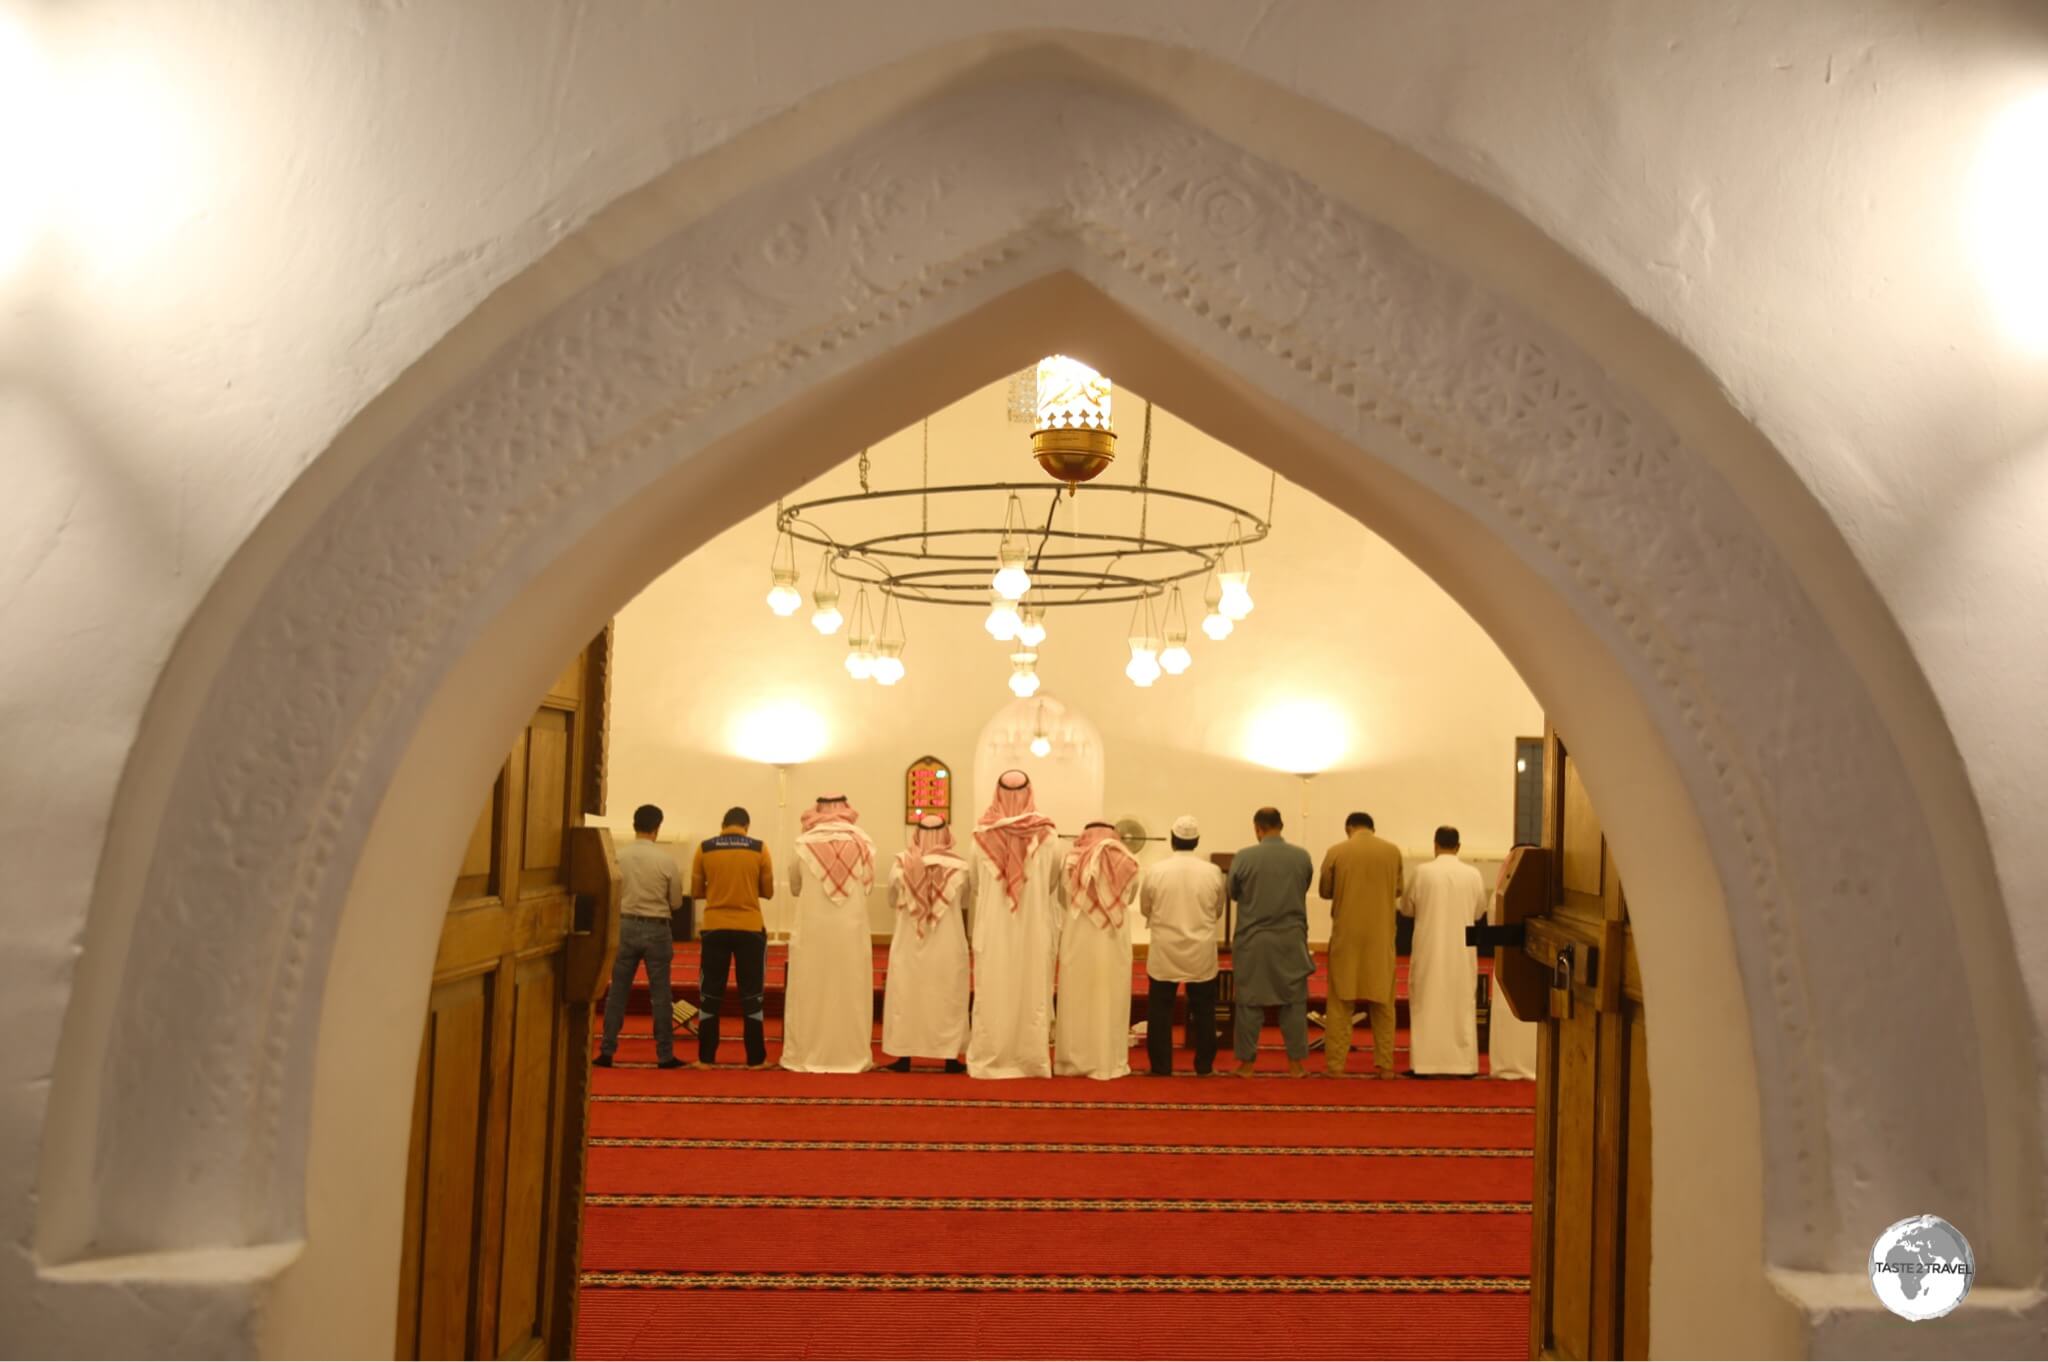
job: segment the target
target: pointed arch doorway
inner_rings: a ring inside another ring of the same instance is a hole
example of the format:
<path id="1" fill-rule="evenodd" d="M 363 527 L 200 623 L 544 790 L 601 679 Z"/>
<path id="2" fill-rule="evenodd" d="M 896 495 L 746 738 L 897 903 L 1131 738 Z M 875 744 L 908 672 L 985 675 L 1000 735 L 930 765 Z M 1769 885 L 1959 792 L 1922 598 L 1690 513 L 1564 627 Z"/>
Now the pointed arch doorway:
<path id="1" fill-rule="evenodd" d="M 1186 110 L 1053 46 L 910 84 L 880 77 L 634 198 L 499 297 L 352 431 L 244 554 L 153 711 L 116 831 L 125 850 L 93 911 L 103 950 L 88 960 L 71 1022 L 105 1041 L 106 1070 L 66 1069 L 51 1119 L 81 1150 L 48 1177 L 41 1234 L 51 1261 L 304 1241 L 290 1268 L 252 1256 L 266 1347 L 331 1349 L 373 1317 L 388 1338 L 410 1076 L 439 906 L 476 814 L 469 802 L 556 665 L 659 568 L 815 469 L 803 453 L 888 429 L 1039 354 L 1078 347 L 1229 443 L 1257 443 L 1286 475 L 1361 518 L 1432 574 L 1492 633 L 1568 732 L 1632 880 L 1646 987 L 1656 998 L 1657 1163 L 1712 1171 L 1659 1184 L 1656 1327 L 1705 1346 L 1770 1347 L 1797 1337 L 1765 1279 L 1766 1264 L 1850 1273 L 1879 1202 L 1922 1195 L 1977 1221 L 2024 1266 L 2031 1202 L 1993 1189 L 2032 1186 L 2031 1140 L 2004 1141 L 1987 1114 L 2012 1053 L 1977 1042 L 2018 1018 L 1979 1015 L 2013 995 L 1970 989 L 1966 919 L 1924 910 L 1948 898 L 1895 724 L 1940 725 L 1883 704 L 1802 583 L 1837 546 L 1787 545 L 1743 496 L 1786 477 L 1745 463 L 1756 442 L 1683 363 L 1638 387 L 1523 299 L 1577 297 L 1605 309 L 1606 347 L 1671 350 L 1551 254 L 1528 227 L 1355 128 L 1314 127 L 1291 165 L 1271 134 L 1299 109 L 1252 118 L 1243 77 L 1218 80 L 1249 151 Z M 1845 999 L 1913 997 L 1933 1090 L 1894 1092 L 1859 1039 L 1879 1018 Z M 1908 941 L 1893 988 L 1819 944 L 1848 923 Z M 1485 274 L 1447 263 L 1410 237 L 1452 207 L 1486 224 L 1446 238 L 1451 257 L 1495 237 Z M 1731 1227 L 1712 1248 L 1663 1229 L 1711 1212 Z M 1938 1150 L 1907 1111 L 1931 1102 L 1952 1116 Z M 1797 850 L 1856 847 L 1849 892 L 1839 862 Z M 174 1005 L 197 989 L 226 997 L 203 1015 Z M 1697 440 L 1736 431 L 1734 451 Z"/>

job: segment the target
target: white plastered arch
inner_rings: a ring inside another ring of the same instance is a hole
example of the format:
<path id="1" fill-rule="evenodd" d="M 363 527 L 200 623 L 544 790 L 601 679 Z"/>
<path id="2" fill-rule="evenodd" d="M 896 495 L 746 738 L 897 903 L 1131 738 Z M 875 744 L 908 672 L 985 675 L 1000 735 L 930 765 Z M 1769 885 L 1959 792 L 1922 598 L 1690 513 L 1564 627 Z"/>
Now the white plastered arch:
<path id="1" fill-rule="evenodd" d="M 860 443 L 1049 348 L 1075 348 L 1368 522 L 1444 583 L 1499 640 L 1573 739 L 1629 877 L 1650 999 L 1659 1167 L 1727 1179 L 1726 1189 L 1659 1177 L 1658 1268 L 1683 1254 L 1683 1213 L 1733 1199 L 1758 1261 L 1822 1274 L 1855 1271 L 1874 1220 L 1909 1202 L 1982 1226 L 2025 1282 L 2039 1259 L 2037 1145 L 2021 1056 L 1991 1038 L 2029 1035 L 2013 979 L 1986 975 L 2001 921 L 1978 840 L 1956 851 L 1925 803 L 1924 731 L 1902 735 L 1897 685 L 1867 675 L 1888 644 L 1843 640 L 1811 563 L 1847 562 L 1840 545 L 1785 542 L 1802 514 L 1745 500 L 1717 451 L 1679 433 L 1714 426 L 1696 374 L 1647 383 L 1534 308 L 1571 290 L 1551 279 L 1493 278 L 1459 258 L 1530 230 L 1357 128 L 1324 128 L 1283 154 L 1286 101 L 1214 71 L 1215 110 L 1191 110 L 1185 58 L 1140 51 L 1117 80 L 1053 44 L 985 63 L 958 51 L 821 101 L 636 195 L 506 291 L 358 423 L 245 552 L 172 669 L 131 769 L 66 1033 L 38 1242 L 77 1281 L 122 1255 L 253 1252 L 222 1275 L 274 1273 L 272 1247 L 307 1240 L 249 1347 L 387 1338 L 404 1129 L 388 1109 L 407 1099 L 438 903 L 482 787 L 509 730 L 575 643 L 666 564 Z M 1658 1339 L 1697 1347 L 1716 1310 L 1659 1279 Z M 321 1136 L 360 1108 L 384 1118 L 323 1152 Z M 369 1016 L 379 986 L 417 1001 Z M 1523 258 L 1567 274 L 1571 266 L 1525 243 Z M 1784 1339 L 1782 1321 L 1728 1339 Z"/>

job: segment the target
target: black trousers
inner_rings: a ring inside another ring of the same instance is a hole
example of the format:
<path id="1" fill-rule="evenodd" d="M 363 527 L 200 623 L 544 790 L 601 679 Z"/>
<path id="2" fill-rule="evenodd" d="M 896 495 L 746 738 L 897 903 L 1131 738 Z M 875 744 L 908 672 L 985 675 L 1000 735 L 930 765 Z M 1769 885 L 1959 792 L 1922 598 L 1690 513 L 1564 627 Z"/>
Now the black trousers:
<path id="1" fill-rule="evenodd" d="M 1213 977 L 1207 981 L 1187 982 L 1188 1024 L 1193 1038 L 1194 1070 L 1198 1075 L 1212 1072 L 1217 1048 L 1215 1014 L 1220 979 Z M 1173 1038 L 1172 1017 L 1178 982 L 1148 979 L 1147 1046 L 1151 1071 L 1156 1074 L 1170 1074 L 1172 1070 Z"/>
<path id="2" fill-rule="evenodd" d="M 715 1063 L 719 1045 L 720 1017 L 729 969 L 736 974 L 742 1009 L 745 1056 L 749 1066 L 766 1063 L 764 1004 L 767 933 L 735 930 L 709 930 L 701 934 L 700 1018 L 698 1022 L 699 1060 L 706 1064 Z"/>

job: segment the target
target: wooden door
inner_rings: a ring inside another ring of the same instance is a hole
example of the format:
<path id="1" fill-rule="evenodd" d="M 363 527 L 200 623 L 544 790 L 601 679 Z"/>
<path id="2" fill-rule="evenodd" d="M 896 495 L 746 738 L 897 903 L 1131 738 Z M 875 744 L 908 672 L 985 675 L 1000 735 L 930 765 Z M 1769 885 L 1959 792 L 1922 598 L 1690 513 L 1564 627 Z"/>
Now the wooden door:
<path id="1" fill-rule="evenodd" d="M 606 832 L 581 827 L 584 814 L 602 812 L 610 629 L 563 671 L 517 738 L 484 803 L 446 909 L 417 1070 L 395 1353 L 398 1358 L 567 1357 L 573 1338 L 593 997 L 616 938 L 617 874 Z"/>
<path id="2" fill-rule="evenodd" d="M 1504 898 L 1525 927 L 1521 950 L 1502 949 L 1495 958 L 1503 994 L 1516 1016 L 1539 1023 L 1531 1303 L 1531 1356 L 1581 1359 L 1647 1356 L 1651 1105 L 1646 1066 L 1646 1028 L 1641 981 L 1619 872 L 1568 748 L 1552 729 L 1545 737 L 1542 851 L 1517 857 Z"/>

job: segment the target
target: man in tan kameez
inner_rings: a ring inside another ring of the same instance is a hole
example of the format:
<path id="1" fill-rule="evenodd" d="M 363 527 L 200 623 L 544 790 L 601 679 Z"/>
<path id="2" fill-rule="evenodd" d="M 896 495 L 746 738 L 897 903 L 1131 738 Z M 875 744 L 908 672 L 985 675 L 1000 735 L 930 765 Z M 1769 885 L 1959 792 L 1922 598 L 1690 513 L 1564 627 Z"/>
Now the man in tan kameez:
<path id="1" fill-rule="evenodd" d="M 1346 820 L 1347 839 L 1327 851 L 1319 875 L 1319 895 L 1332 903 L 1329 980 L 1324 1037 L 1327 1071 L 1333 1076 L 1344 1073 L 1350 1047 L 1355 1002 L 1365 1002 L 1373 1035 L 1376 1076 L 1384 1080 L 1398 1077 L 1394 1067 L 1396 906 L 1402 889 L 1402 855 L 1395 845 L 1377 837 L 1369 813 L 1352 813 Z"/>

